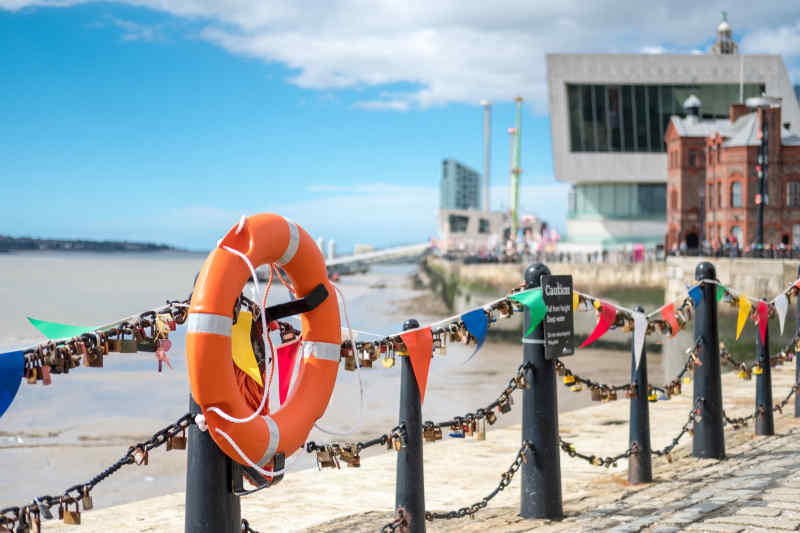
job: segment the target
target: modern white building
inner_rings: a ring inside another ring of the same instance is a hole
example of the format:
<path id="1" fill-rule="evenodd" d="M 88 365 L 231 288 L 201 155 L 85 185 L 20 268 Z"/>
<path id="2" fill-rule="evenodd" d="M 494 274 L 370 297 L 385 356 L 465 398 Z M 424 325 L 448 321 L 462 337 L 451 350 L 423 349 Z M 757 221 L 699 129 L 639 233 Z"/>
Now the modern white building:
<path id="1" fill-rule="evenodd" d="M 442 175 L 440 185 L 440 209 L 447 210 L 482 209 L 481 186 L 481 176 L 478 172 L 454 159 L 447 158 L 442 161 Z"/>
<path id="2" fill-rule="evenodd" d="M 691 93 L 697 95 L 703 103 L 703 118 L 728 118 L 730 105 L 763 93 L 782 98 L 783 119 L 792 132 L 800 132 L 800 107 L 783 61 L 779 55 L 738 55 L 729 24 L 725 20 L 718 26 L 718 37 L 711 54 L 548 54 L 547 70 L 554 171 L 557 180 L 571 184 L 567 223 L 567 243 L 589 249 L 612 248 L 635 243 L 650 245 L 663 244 L 666 231 L 666 195 L 667 161 L 663 136 L 672 115 L 684 116 L 682 104 Z"/>

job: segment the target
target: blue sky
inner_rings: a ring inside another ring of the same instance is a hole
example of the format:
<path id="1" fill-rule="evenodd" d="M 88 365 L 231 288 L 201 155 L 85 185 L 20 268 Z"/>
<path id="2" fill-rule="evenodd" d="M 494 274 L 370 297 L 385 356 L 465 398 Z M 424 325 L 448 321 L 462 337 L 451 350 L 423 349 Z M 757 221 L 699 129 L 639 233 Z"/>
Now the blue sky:
<path id="1" fill-rule="evenodd" d="M 564 228 L 566 187 L 553 181 L 543 53 L 550 51 L 705 51 L 720 15 L 714 9 L 703 10 L 699 21 L 670 30 L 649 28 L 652 15 L 631 2 L 632 18 L 641 10 L 642 26 L 633 29 L 574 6 L 511 4 L 501 13 L 486 13 L 479 3 L 420 5 L 378 3 L 369 10 L 349 1 L 307 5 L 302 13 L 290 2 L 146 0 L 137 4 L 0 0 L 0 191 L 0 234 L 69 238 L 108 238 L 164 242 L 196 249 L 207 249 L 244 213 L 274 211 L 288 215 L 314 234 L 334 238 L 345 250 L 357 241 L 378 245 L 421 241 L 435 233 L 440 159 L 452 156 L 479 170 L 482 166 L 482 109 L 476 104 L 482 97 L 493 99 L 492 174 L 493 207 L 507 207 L 509 141 L 506 129 L 513 124 L 513 96 L 523 94 L 522 207 Z M 731 24 L 743 19 L 740 36 L 744 50 L 783 53 L 795 81 L 800 43 L 797 9 L 788 3 L 766 13 L 731 12 Z M 667 20 L 687 7 L 673 1 L 659 8 Z"/>

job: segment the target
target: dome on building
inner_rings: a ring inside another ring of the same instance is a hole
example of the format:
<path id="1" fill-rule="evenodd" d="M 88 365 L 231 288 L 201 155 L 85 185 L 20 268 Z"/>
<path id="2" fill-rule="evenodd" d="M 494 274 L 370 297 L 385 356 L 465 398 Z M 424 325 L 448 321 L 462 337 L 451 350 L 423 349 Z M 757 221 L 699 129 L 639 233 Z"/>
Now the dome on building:
<path id="1" fill-rule="evenodd" d="M 718 33 L 730 33 L 732 30 L 730 24 L 726 21 L 728 20 L 724 20 L 719 24 L 718 29 Z"/>

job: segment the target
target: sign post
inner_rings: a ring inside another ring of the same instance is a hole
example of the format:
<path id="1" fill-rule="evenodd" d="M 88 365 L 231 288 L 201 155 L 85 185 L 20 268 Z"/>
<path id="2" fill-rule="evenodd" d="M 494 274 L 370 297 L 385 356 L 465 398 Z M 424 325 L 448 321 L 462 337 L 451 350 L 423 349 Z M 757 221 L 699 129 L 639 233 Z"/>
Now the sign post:
<path id="1" fill-rule="evenodd" d="M 572 283 L 572 276 L 566 275 L 543 275 L 541 279 L 543 294 L 543 298 L 546 308 L 544 323 L 545 351 L 545 359 L 552 360 L 574 354 L 573 290 Z"/>

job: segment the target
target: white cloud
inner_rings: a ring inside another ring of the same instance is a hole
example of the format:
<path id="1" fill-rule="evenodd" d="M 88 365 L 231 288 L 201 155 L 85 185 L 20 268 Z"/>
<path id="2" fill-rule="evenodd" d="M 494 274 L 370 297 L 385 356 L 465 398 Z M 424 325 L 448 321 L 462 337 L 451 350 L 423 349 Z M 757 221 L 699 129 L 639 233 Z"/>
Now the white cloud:
<path id="1" fill-rule="evenodd" d="M 122 39 L 128 41 L 152 41 L 162 39 L 161 30 L 164 25 L 151 25 L 143 24 L 112 16 L 107 17 L 112 24 L 123 30 Z"/>
<path id="2" fill-rule="evenodd" d="M 761 53 L 778 54 L 788 56 L 796 56 L 800 55 L 800 21 L 792 25 L 784 25 L 774 28 L 757 30 L 745 36 L 741 44 L 742 50 L 749 53 Z"/>
<path id="3" fill-rule="evenodd" d="M 638 0 L 598 1 L 501 0 L 488 6 L 483 0 L 389 1 L 351 0 L 295 2 L 290 0 L 121 0 L 196 21 L 202 37 L 232 52 L 282 64 L 294 70 L 289 81 L 305 88 L 324 90 L 373 87 L 384 90 L 398 83 L 415 87 L 405 93 L 366 97 L 357 107 L 378 110 L 402 110 L 457 102 L 475 104 L 482 98 L 508 102 L 519 93 L 540 112 L 546 112 L 546 52 L 693 52 L 698 45 L 714 38 L 720 10 L 728 9 L 735 35 L 744 35 L 742 49 L 786 54 L 790 67 L 800 54 L 800 25 L 786 25 L 800 16 L 800 5 L 796 2 L 750 2 L 731 0 L 642 2 Z M 15 10 L 28 6 L 60 6 L 73 4 L 72 0 L 0 0 L 0 8 Z"/>

